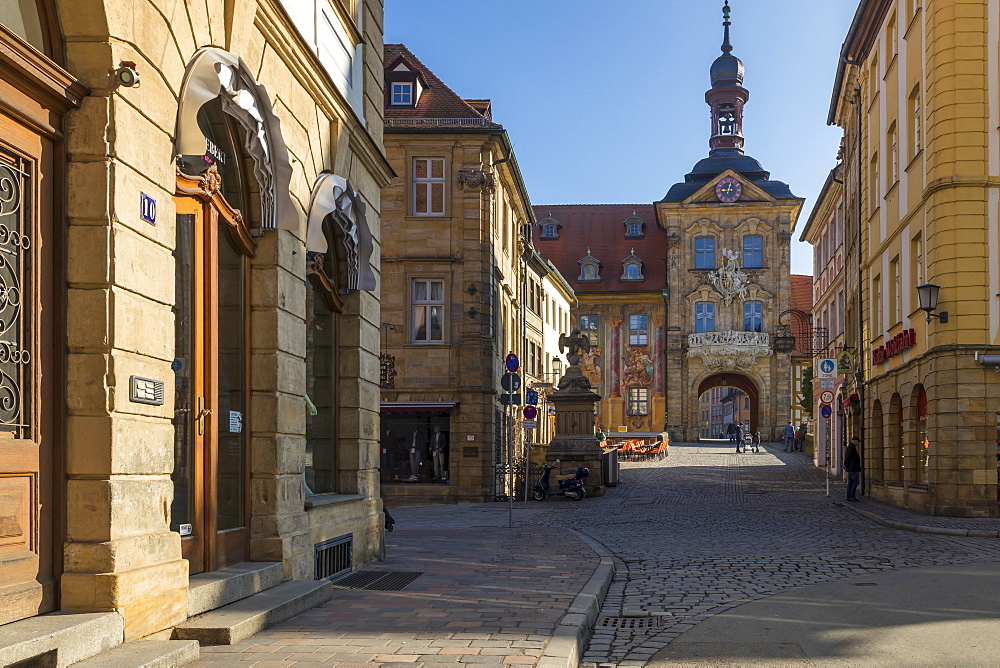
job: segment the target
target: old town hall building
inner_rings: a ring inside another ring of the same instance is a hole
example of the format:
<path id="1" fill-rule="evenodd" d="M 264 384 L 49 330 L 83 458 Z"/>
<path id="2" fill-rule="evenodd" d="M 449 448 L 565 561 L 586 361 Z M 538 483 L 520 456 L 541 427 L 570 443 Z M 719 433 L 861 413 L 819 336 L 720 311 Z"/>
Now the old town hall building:
<path id="1" fill-rule="evenodd" d="M 744 64 L 731 53 L 729 11 L 727 2 L 723 54 L 711 65 L 711 89 L 705 94 L 713 117 L 709 153 L 655 205 L 536 206 L 538 251 L 550 259 L 571 282 L 581 304 L 575 313 L 581 331 L 588 332 L 595 347 L 585 358 L 584 368 L 603 397 L 598 416 L 603 429 L 632 433 L 668 431 L 674 440 L 696 440 L 699 436 L 699 397 L 717 386 L 741 389 L 748 398 L 751 430 L 760 431 L 764 439 L 774 438 L 791 417 L 792 374 L 789 350 L 775 350 L 774 335 L 790 316 L 790 236 L 804 202 L 743 151 L 743 110 L 750 93 L 743 86 Z"/>

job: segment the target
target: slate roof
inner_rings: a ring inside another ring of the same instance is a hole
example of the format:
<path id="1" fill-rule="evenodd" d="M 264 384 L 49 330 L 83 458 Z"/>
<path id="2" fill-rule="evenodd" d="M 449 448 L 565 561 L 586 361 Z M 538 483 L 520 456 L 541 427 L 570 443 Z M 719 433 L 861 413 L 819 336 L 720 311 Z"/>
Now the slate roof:
<path id="1" fill-rule="evenodd" d="M 681 202 L 688 198 L 721 173 L 728 169 L 732 169 L 778 200 L 797 199 L 786 183 L 770 179 L 770 173 L 764 169 L 757 160 L 735 149 L 716 150 L 711 156 L 699 161 L 685 177 L 685 181 L 672 186 L 661 202 Z"/>
<path id="2" fill-rule="evenodd" d="M 403 61 L 409 69 L 420 74 L 427 86 L 419 98 L 415 107 L 399 107 L 389 105 L 388 87 L 384 86 L 384 103 L 386 126 L 393 127 L 480 127 L 494 129 L 503 129 L 500 124 L 492 122 L 489 100 L 465 100 L 446 85 L 403 44 L 385 44 L 384 49 L 384 67 L 387 74 L 391 72 Z M 451 123 L 440 123 L 447 120 L 466 121 Z M 411 119 L 415 122 L 411 124 L 406 121 Z"/>
<path id="3" fill-rule="evenodd" d="M 533 244 L 540 255 L 552 262 L 577 294 L 619 292 L 661 292 L 666 286 L 666 273 L 664 259 L 666 248 L 666 233 L 657 223 L 653 204 L 611 204 L 577 205 L 541 205 L 532 207 L 540 225 L 551 216 L 562 225 L 557 240 L 540 239 L 540 226 L 535 226 L 532 230 Z M 588 248 L 601 265 L 599 283 L 578 281 L 581 271 L 578 261 L 586 256 Z M 620 280 L 624 272 L 622 261 L 629 257 L 633 248 L 635 255 L 643 261 L 642 271 L 645 281 L 639 282 Z M 643 239 L 626 238 L 624 221 L 634 213 L 645 222 Z"/>

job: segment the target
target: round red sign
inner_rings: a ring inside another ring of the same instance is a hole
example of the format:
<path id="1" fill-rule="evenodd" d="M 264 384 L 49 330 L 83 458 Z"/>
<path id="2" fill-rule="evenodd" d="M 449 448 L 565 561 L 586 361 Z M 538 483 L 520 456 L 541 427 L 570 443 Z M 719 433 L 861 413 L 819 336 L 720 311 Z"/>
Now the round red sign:
<path id="1" fill-rule="evenodd" d="M 524 418 L 528 420 L 532 420 L 536 418 L 537 414 L 537 410 L 536 407 L 530 405 L 524 407 L 523 412 Z"/>

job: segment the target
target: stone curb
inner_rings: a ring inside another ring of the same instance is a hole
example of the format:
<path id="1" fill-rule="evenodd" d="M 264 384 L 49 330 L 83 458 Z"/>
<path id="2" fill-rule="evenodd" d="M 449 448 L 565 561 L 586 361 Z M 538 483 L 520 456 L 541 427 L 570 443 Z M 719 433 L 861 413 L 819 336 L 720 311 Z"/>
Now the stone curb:
<path id="1" fill-rule="evenodd" d="M 536 668 L 576 668 L 579 664 L 591 636 L 591 632 L 613 579 L 615 568 L 611 553 L 606 548 L 585 535 L 573 529 L 567 529 L 590 546 L 599 557 L 599 564 L 587 583 L 577 595 L 566 613 L 560 620 L 538 663 Z"/>
<path id="2" fill-rule="evenodd" d="M 1000 531 L 996 531 L 927 526 L 889 520 L 874 513 L 851 505 L 836 502 L 836 505 L 848 508 L 854 512 L 878 523 L 891 528 L 919 533 L 966 537 L 989 538 L 1000 538 Z"/>

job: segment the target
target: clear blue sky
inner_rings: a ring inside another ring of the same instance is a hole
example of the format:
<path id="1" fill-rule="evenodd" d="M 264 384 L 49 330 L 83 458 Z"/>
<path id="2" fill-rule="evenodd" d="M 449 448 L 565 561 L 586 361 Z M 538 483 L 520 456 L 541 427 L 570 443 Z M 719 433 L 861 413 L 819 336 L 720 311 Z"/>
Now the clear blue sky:
<path id="1" fill-rule="evenodd" d="M 602 203 L 650 203 L 658 200 L 708 152 L 709 110 L 704 101 L 712 61 L 721 53 L 723 0 L 505 0 L 488 4 L 454 0 L 385 0 L 385 41 L 405 44 L 452 89 L 465 98 L 492 98 L 494 119 L 507 128 L 533 204 Z M 746 152 L 759 160 L 775 179 L 788 182 L 796 195 L 808 198 L 793 238 L 792 273 L 812 274 L 811 248 L 796 241 L 830 169 L 834 166 L 841 132 L 825 124 L 840 50 L 858 3 L 851 0 L 731 0 L 733 51 L 746 65 L 745 87 L 750 90 L 744 125 Z"/>

